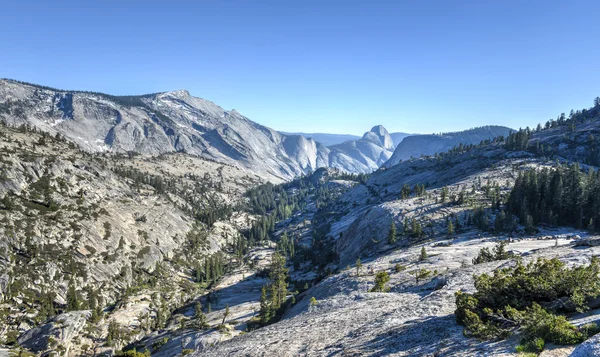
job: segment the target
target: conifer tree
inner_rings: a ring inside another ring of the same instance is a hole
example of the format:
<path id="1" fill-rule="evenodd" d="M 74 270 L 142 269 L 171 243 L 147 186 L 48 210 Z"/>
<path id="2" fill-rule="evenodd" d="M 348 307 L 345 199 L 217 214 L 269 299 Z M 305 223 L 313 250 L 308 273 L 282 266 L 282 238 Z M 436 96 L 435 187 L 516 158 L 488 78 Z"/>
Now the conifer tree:
<path id="1" fill-rule="evenodd" d="M 428 254 L 427 254 L 425 246 L 424 245 L 421 249 L 420 255 L 419 257 L 419 261 L 423 261 L 427 259 L 428 258 Z"/>
<path id="2" fill-rule="evenodd" d="M 360 275 L 360 269 L 362 268 L 362 264 L 359 256 L 356 261 L 356 269 L 357 271 L 356 276 L 359 277 Z"/>
<path id="3" fill-rule="evenodd" d="M 70 280 L 68 287 L 66 299 L 67 301 L 67 307 L 68 311 L 74 311 L 79 310 L 80 305 L 77 294 L 75 289 L 75 285 L 73 280 Z"/>
<path id="4" fill-rule="evenodd" d="M 230 314 L 230 311 L 229 306 L 227 303 L 226 308 L 223 315 L 223 319 L 221 325 L 222 326 L 224 326 L 227 318 Z"/>
<path id="5" fill-rule="evenodd" d="M 389 291 L 389 287 L 386 286 L 390 279 L 389 274 L 385 271 L 381 271 L 376 274 L 374 287 L 369 291 L 374 292 L 385 292 Z"/>
<path id="6" fill-rule="evenodd" d="M 396 226 L 393 220 L 392 220 L 390 228 L 388 235 L 388 242 L 389 244 L 393 244 L 396 243 L 397 238 L 396 237 Z"/>
<path id="7" fill-rule="evenodd" d="M 452 236 L 454 233 L 454 226 L 452 222 L 452 220 L 450 220 L 448 221 L 447 234 L 448 236 Z"/>
<path id="8" fill-rule="evenodd" d="M 263 286 L 261 290 L 260 305 L 259 318 L 262 324 L 266 324 L 270 319 L 271 317 L 271 313 L 269 304 L 267 296 L 267 289 L 266 285 L 264 286 Z"/>
<path id="9" fill-rule="evenodd" d="M 196 302 L 195 307 L 195 316 L 194 314 L 195 321 L 195 325 L 200 329 L 204 329 L 208 327 L 207 319 L 202 309 L 202 306 L 200 302 Z"/>

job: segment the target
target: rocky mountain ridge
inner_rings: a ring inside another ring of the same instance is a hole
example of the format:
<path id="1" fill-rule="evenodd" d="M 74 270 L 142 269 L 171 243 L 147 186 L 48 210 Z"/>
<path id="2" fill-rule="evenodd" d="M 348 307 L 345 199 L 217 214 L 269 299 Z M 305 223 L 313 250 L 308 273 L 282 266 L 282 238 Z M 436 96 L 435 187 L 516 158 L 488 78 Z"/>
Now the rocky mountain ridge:
<path id="1" fill-rule="evenodd" d="M 500 126 L 484 126 L 456 132 L 439 134 L 431 134 L 411 135 L 402 140 L 396 147 L 389 161 L 385 163 L 386 168 L 395 165 L 401 161 L 420 157 L 424 155 L 429 156 L 445 152 L 460 144 L 467 145 L 479 144 L 482 140 L 490 140 L 499 136 L 506 136 L 514 130 L 509 128 Z"/>
<path id="2" fill-rule="evenodd" d="M 581 266 L 589 263 L 597 253 L 598 231 L 569 227 L 540 226 L 533 230 L 526 227 L 526 219 L 507 231 L 497 228 L 501 215 L 497 202 L 505 202 L 510 195 L 516 179 L 527 172 L 550 168 L 583 167 L 583 175 L 595 176 L 600 162 L 597 137 L 600 129 L 600 106 L 591 109 L 579 111 L 568 121 L 564 118 L 548 122 L 545 128 L 528 129 L 478 145 L 466 145 L 433 157 L 412 158 L 379 170 L 338 198 L 327 210 L 335 213 L 327 219 L 328 236 L 338 259 L 329 267 L 336 272 L 302 294 L 303 298 L 276 323 L 227 342 L 198 351 L 194 356 L 297 355 L 311 356 L 338 355 L 367 356 L 523 356 L 517 347 L 522 334 L 501 340 L 483 341 L 473 338 L 457 323 L 455 297 L 457 291 L 474 292 L 477 288 L 473 275 L 492 274 L 499 269 L 513 266 L 516 258 L 531 263 L 540 258 L 556 258 L 570 266 Z M 580 346 L 547 344 L 531 355 L 559 357 L 597 355 L 600 349 L 597 335 Z M 590 324 L 596 326 L 600 323 L 600 310 L 595 308 L 588 312 L 568 315 L 569 322 L 578 328 Z M 510 256 L 480 264 L 475 258 L 503 241 Z M 395 240 L 390 241 L 392 223 L 395 227 Z M 382 280 L 384 289 L 375 290 Z"/>
<path id="3" fill-rule="evenodd" d="M 320 143 L 326 146 L 331 146 L 344 143 L 344 142 L 356 140 L 360 139 L 361 137 L 356 135 L 344 134 L 317 133 L 302 133 L 304 132 L 289 133 L 283 132 L 284 134 L 289 135 L 300 135 L 306 138 L 311 138 Z M 418 135 L 399 132 L 393 132 L 389 134 L 395 146 L 396 146 L 406 137 L 412 135 Z"/>
<path id="4" fill-rule="evenodd" d="M 58 133 L 91 152 L 136 152 L 144 154 L 157 155 L 174 152 L 182 152 L 218 161 L 260 174 L 271 180 L 280 182 L 313 171 L 321 167 L 333 167 L 356 173 L 366 173 L 378 168 L 388 157 L 391 139 L 385 137 L 382 143 L 374 137 L 365 145 L 345 145 L 329 148 L 312 139 L 297 135 L 285 135 L 250 120 L 234 110 L 228 111 L 209 101 L 192 96 L 186 90 L 136 96 L 113 96 L 100 93 L 61 90 L 9 80 L 0 80 L 0 119 L 10 124 L 28 124 L 54 135 Z"/>

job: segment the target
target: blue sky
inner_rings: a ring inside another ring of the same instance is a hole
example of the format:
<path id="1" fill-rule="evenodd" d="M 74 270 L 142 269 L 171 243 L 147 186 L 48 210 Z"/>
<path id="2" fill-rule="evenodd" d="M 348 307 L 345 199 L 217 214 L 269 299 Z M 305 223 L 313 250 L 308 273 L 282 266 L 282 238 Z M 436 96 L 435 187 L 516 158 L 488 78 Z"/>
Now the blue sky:
<path id="1" fill-rule="evenodd" d="M 567 111 L 591 106 L 594 97 L 600 96 L 600 36 L 600 1 L 555 0 L 389 1 L 265 1 L 261 0 L 217 1 L 118 1 L 21 0 L 4 2 L 0 16 L 0 76 L 62 88 L 91 90 L 117 94 L 137 94 L 186 88 L 194 95 L 214 101 L 226 109 L 235 109 L 253 120 L 279 130 L 361 134 L 377 123 L 391 131 L 424 132 L 453 131 L 486 124 L 496 124 L 514 127 L 534 125 Z"/>

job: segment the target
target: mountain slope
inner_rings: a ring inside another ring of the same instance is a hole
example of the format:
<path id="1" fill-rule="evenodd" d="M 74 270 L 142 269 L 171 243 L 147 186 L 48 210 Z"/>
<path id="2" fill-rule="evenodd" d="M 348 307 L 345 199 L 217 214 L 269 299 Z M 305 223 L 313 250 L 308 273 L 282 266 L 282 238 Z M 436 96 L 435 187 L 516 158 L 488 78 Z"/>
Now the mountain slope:
<path id="1" fill-rule="evenodd" d="M 572 162 L 593 166 L 581 174 L 596 180 L 600 159 L 597 136 L 600 132 L 600 106 L 575 116 L 570 122 L 550 123 L 547 130 L 514 132 L 507 138 L 444 153 L 437 158 L 423 157 L 407 160 L 388 168 L 382 168 L 351 188 L 322 211 L 334 213 L 312 230 L 326 229 L 329 241 L 320 245 L 331 244 L 337 255 L 326 268 L 337 271 L 294 298 L 297 303 L 287 310 L 280 321 L 221 344 L 201 348 L 193 356 L 328 355 L 379 356 L 520 356 L 516 346 L 523 334 L 513 328 L 514 338 L 496 341 L 482 341 L 471 337 L 456 320 L 456 291 L 472 292 L 478 289 L 473 275 L 493 274 L 496 269 L 514 265 L 516 258 L 528 263 L 540 258 L 556 258 L 570 266 L 586 265 L 598 252 L 598 231 L 542 225 L 533 230 L 527 228 L 527 219 L 509 216 L 515 225 L 507 229 L 499 223 L 516 180 L 526 172 L 556 166 L 563 171 Z M 502 241 L 514 256 L 481 263 L 473 259 L 497 248 Z M 598 321 L 600 311 L 597 307 L 583 314 L 568 314 L 566 318 L 575 326 Z M 546 346 L 543 356 L 570 356 L 576 346 Z M 373 290 L 381 273 L 385 276 L 383 291 Z M 396 228 L 395 241 L 389 240 L 392 222 Z M 595 354 L 599 349 L 597 336 L 592 341 Z M 584 353 L 571 356 L 593 355 Z M 401 193 L 408 186 L 408 193 Z"/>
<path id="2" fill-rule="evenodd" d="M 69 332 L 55 336 L 59 344 L 65 348 L 72 346 L 71 338 L 79 333 L 90 318 L 90 310 L 97 310 L 98 320 L 91 320 L 91 324 L 99 329 L 92 342 L 86 334 L 82 344 L 92 345 L 106 336 L 106 325 L 113 320 L 124 327 L 141 324 L 143 314 L 162 327 L 165 318 L 158 324 L 158 315 L 172 310 L 201 293 L 200 286 L 191 283 L 193 272 L 205 259 L 226 256 L 233 241 L 242 239 L 238 230 L 248 221 L 241 219 L 237 222 L 233 207 L 239 205 L 246 189 L 263 181 L 237 168 L 180 153 L 167 154 L 156 157 L 145 155 L 107 155 L 82 151 L 72 143 L 32 129 L 7 127 L 0 123 L 0 222 L 0 325 L 0 340 L 5 341 L 21 334 L 20 344 L 37 351 L 49 348 L 48 329 L 33 329 L 55 315 L 70 311 L 71 315 L 62 315 L 55 327 L 68 326 Z M 101 319 L 101 309 L 112 304 L 111 319 Z M 156 298 L 163 306 L 146 303 Z M 25 315 L 20 312 L 24 305 L 31 311 Z"/>
<path id="3" fill-rule="evenodd" d="M 403 139 L 409 136 L 417 135 L 419 134 L 411 134 L 399 132 L 393 132 L 395 133 L 390 133 L 390 135 L 394 144 L 395 148 L 396 147 L 401 143 Z"/>
<path id="4" fill-rule="evenodd" d="M 98 93 L 60 90 L 8 80 L 0 80 L 0 120 L 16 125 L 25 124 L 34 126 L 53 135 L 60 134 L 90 152 L 135 152 L 154 155 L 176 152 L 183 152 L 229 164 L 261 175 L 272 181 L 283 181 L 315 170 L 320 167 L 333 166 L 349 172 L 366 172 L 379 168 L 373 163 L 382 161 L 372 157 L 374 148 L 368 147 L 367 161 L 353 150 L 347 153 L 342 150 L 331 150 L 312 139 L 296 135 L 285 135 L 250 120 L 234 110 L 228 111 L 209 101 L 192 96 L 185 90 L 137 96 L 114 96 Z"/>
<path id="5" fill-rule="evenodd" d="M 386 168 L 395 165 L 401 161 L 409 159 L 413 157 L 417 158 L 423 155 L 431 155 L 444 152 L 462 143 L 464 145 L 473 144 L 477 144 L 483 140 L 488 140 L 500 136 L 506 136 L 513 130 L 509 128 L 500 126 L 485 126 L 458 132 L 439 134 L 412 135 L 407 137 L 401 142 L 397 146 L 392 156 L 389 161 L 385 163 Z"/>

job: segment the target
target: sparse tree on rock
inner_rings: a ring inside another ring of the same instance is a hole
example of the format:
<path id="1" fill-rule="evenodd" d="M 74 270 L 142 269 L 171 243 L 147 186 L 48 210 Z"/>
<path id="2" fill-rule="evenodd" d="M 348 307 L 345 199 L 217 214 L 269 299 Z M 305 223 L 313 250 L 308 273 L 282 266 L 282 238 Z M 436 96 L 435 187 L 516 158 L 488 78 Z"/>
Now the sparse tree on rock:
<path id="1" fill-rule="evenodd" d="M 389 287 L 386 286 L 390 279 L 389 274 L 385 271 L 381 271 L 376 274 L 374 287 L 369 291 L 374 292 L 385 292 L 389 291 Z"/>
<path id="2" fill-rule="evenodd" d="M 452 222 L 452 220 L 450 220 L 448 221 L 447 234 L 448 236 L 452 236 L 454 233 L 454 226 Z"/>
<path id="3" fill-rule="evenodd" d="M 391 244 L 395 244 L 397 239 L 396 234 L 397 236 L 396 230 L 396 226 L 393 220 L 392 220 L 390 228 L 388 235 L 388 243 Z"/>
<path id="4" fill-rule="evenodd" d="M 426 250 L 425 246 L 423 246 L 420 253 L 419 260 L 419 261 L 423 261 L 427 259 L 428 258 L 428 254 Z"/>

